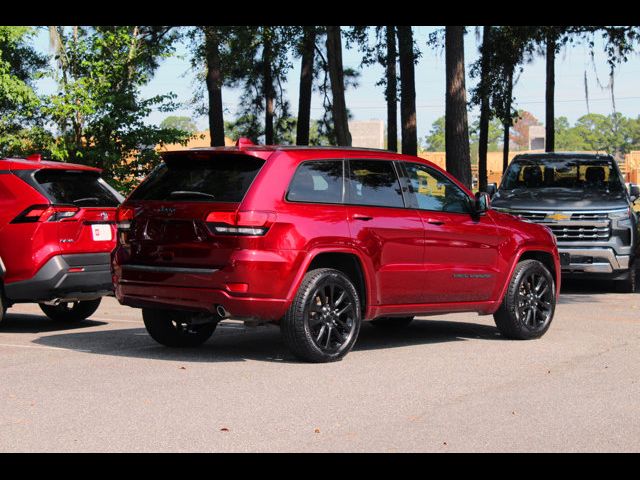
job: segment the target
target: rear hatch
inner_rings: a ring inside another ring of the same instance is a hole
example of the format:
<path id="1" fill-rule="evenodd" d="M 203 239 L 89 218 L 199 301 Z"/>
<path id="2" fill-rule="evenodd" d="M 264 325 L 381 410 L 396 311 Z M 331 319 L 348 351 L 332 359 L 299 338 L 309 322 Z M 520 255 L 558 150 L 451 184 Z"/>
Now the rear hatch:
<path id="1" fill-rule="evenodd" d="M 254 156 L 223 153 L 202 158 L 171 156 L 148 177 L 131 195 L 121 209 L 129 211 L 131 216 L 130 229 L 124 233 L 121 229 L 121 242 L 127 243 L 129 254 L 126 264 L 134 267 L 129 269 L 125 266 L 123 275 L 128 279 L 138 281 L 154 278 L 166 267 L 168 274 L 164 280 L 175 285 L 198 286 L 199 270 L 204 274 L 213 269 L 220 269 L 227 264 L 232 251 L 240 246 L 243 236 L 227 234 L 218 234 L 215 230 L 215 225 L 233 225 L 241 202 L 265 161 Z M 144 266 L 152 266 L 161 268 L 145 272 Z M 171 269 L 178 273 L 171 276 Z"/>
<path id="2" fill-rule="evenodd" d="M 60 253 L 65 254 L 111 252 L 115 245 L 116 232 L 115 219 L 116 209 L 124 198 L 102 179 L 98 171 L 66 169 L 48 169 L 44 168 L 30 173 L 27 181 L 51 202 L 53 213 L 46 218 L 46 223 L 55 222 Z"/>

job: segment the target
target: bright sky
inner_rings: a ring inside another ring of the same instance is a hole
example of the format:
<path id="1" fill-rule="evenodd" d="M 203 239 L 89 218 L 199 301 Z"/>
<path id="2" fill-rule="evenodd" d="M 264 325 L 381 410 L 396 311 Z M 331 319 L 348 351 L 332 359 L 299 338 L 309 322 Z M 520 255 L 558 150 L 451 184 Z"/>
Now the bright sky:
<path id="1" fill-rule="evenodd" d="M 612 108 L 610 92 L 601 88 L 598 81 L 604 86 L 609 84 L 608 67 L 601 43 L 596 43 L 597 52 L 593 62 L 585 45 L 570 46 L 560 53 L 556 61 L 556 117 L 565 116 L 572 122 L 588 112 L 585 99 L 584 76 L 586 70 L 589 93 L 589 105 L 591 113 L 611 114 Z M 423 137 L 430 131 L 431 124 L 445 112 L 445 70 L 443 49 L 436 51 L 426 45 L 429 33 L 443 27 L 425 26 L 415 26 L 414 37 L 422 54 L 416 69 L 416 92 L 418 136 Z M 194 90 L 195 74 L 190 68 L 188 49 L 186 45 L 179 45 L 174 56 L 163 61 L 154 78 L 143 90 L 145 97 L 173 91 L 184 106 L 172 115 L 183 115 L 192 117 L 201 129 L 208 129 L 206 117 L 197 117 L 189 103 Z M 355 120 L 386 119 L 386 107 L 382 88 L 375 85 L 384 72 L 380 66 L 360 68 L 360 54 L 356 49 L 344 50 L 343 55 L 343 65 L 360 70 L 359 87 L 347 89 L 346 102 Z M 529 111 L 540 120 L 544 121 L 545 67 L 544 57 L 538 56 L 526 65 L 515 86 L 516 108 L 521 108 Z M 617 111 L 626 116 L 637 117 L 640 113 L 640 94 L 638 77 L 640 73 L 640 52 L 635 52 L 616 70 L 614 91 Z M 480 38 L 476 38 L 476 27 L 468 27 L 468 33 L 465 38 L 465 59 L 467 67 L 467 89 L 474 85 L 468 77 L 469 65 L 477 59 Z M 297 109 L 299 73 L 299 59 L 295 61 L 285 86 L 294 116 Z M 228 111 L 227 116 L 233 118 L 239 104 L 240 90 L 225 88 L 223 92 L 223 103 Z M 35 40 L 35 47 L 48 53 L 48 34 L 44 28 Z M 322 98 L 316 94 L 312 102 L 312 118 L 320 118 L 322 114 Z M 50 80 L 41 80 L 37 86 L 42 93 L 50 92 L 54 86 Z M 153 112 L 148 122 L 158 124 L 169 114 L 160 112 Z M 478 114 L 472 109 L 470 121 Z"/>

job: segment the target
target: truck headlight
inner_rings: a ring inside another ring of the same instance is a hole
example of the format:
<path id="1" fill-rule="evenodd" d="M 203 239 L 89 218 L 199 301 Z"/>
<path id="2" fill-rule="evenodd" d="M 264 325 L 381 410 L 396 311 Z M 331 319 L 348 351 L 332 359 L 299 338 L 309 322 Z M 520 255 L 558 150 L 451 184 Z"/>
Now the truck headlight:
<path id="1" fill-rule="evenodd" d="M 630 208 L 626 208 L 624 209 L 615 210 L 608 212 L 609 219 L 629 219 L 630 217 Z"/>

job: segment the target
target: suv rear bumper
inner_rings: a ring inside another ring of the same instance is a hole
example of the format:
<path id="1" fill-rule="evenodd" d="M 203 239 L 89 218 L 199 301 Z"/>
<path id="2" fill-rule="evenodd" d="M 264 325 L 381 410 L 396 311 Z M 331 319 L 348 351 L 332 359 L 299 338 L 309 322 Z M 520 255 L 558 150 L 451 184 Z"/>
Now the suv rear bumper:
<path id="1" fill-rule="evenodd" d="M 579 248 L 573 248 L 559 247 L 558 249 L 562 259 L 564 253 L 570 255 L 570 261 L 568 264 L 562 263 L 561 268 L 563 274 L 578 274 L 585 273 L 608 274 L 617 274 L 627 272 L 630 264 L 630 255 L 617 255 L 613 249 L 605 247 Z"/>
<path id="2" fill-rule="evenodd" d="M 198 288 L 154 285 L 150 288 L 150 284 L 136 283 L 128 281 L 117 283 L 114 294 L 121 304 L 138 308 L 156 308 L 179 309 L 208 312 L 215 314 L 217 306 L 222 305 L 232 318 L 243 319 L 252 319 L 262 321 L 272 321 L 279 320 L 285 313 L 290 303 L 283 299 L 252 297 L 238 297 L 220 289 Z"/>
<path id="3" fill-rule="evenodd" d="M 54 256 L 30 279 L 4 285 L 5 296 L 11 301 L 18 302 L 43 302 L 57 299 L 70 301 L 75 300 L 90 300 L 113 294 L 113 289 L 110 268 L 110 253 L 98 253 L 96 254 L 79 254 Z M 76 271 L 72 269 L 83 269 Z"/>

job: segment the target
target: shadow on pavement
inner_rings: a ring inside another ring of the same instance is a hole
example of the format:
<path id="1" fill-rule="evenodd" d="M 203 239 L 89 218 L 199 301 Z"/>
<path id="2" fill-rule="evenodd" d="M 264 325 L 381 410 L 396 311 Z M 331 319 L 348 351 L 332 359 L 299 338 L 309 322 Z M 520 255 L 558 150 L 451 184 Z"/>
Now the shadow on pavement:
<path id="1" fill-rule="evenodd" d="M 562 281 L 561 292 L 559 300 L 559 304 L 597 303 L 603 303 L 612 300 L 607 296 L 612 294 L 623 295 L 632 295 L 630 294 L 624 294 L 617 292 L 615 285 L 612 281 L 600 280 L 578 280 L 573 279 Z"/>
<path id="2" fill-rule="evenodd" d="M 5 318 L 0 325 L 0 334 L 5 333 L 36 333 L 51 332 L 71 330 L 75 330 L 103 325 L 107 322 L 90 320 L 86 320 L 82 322 L 74 323 L 64 323 L 52 321 L 44 315 L 39 315 L 12 313 L 8 311 Z"/>
<path id="3" fill-rule="evenodd" d="M 289 363 L 300 363 L 287 349 L 281 339 L 279 328 L 271 326 L 253 328 L 227 327 L 222 323 L 210 340 L 200 347 L 189 349 L 177 349 L 161 346 L 151 339 L 144 328 L 117 329 L 44 336 L 33 341 L 37 344 L 103 355 L 109 355 L 138 358 L 188 362 L 234 362 L 250 360 Z M 410 326 L 395 332 L 382 331 L 368 324 L 363 325 L 354 351 L 358 351 L 391 348 L 475 339 L 493 340 L 501 338 L 495 327 L 478 324 L 446 321 L 416 320 Z"/>

